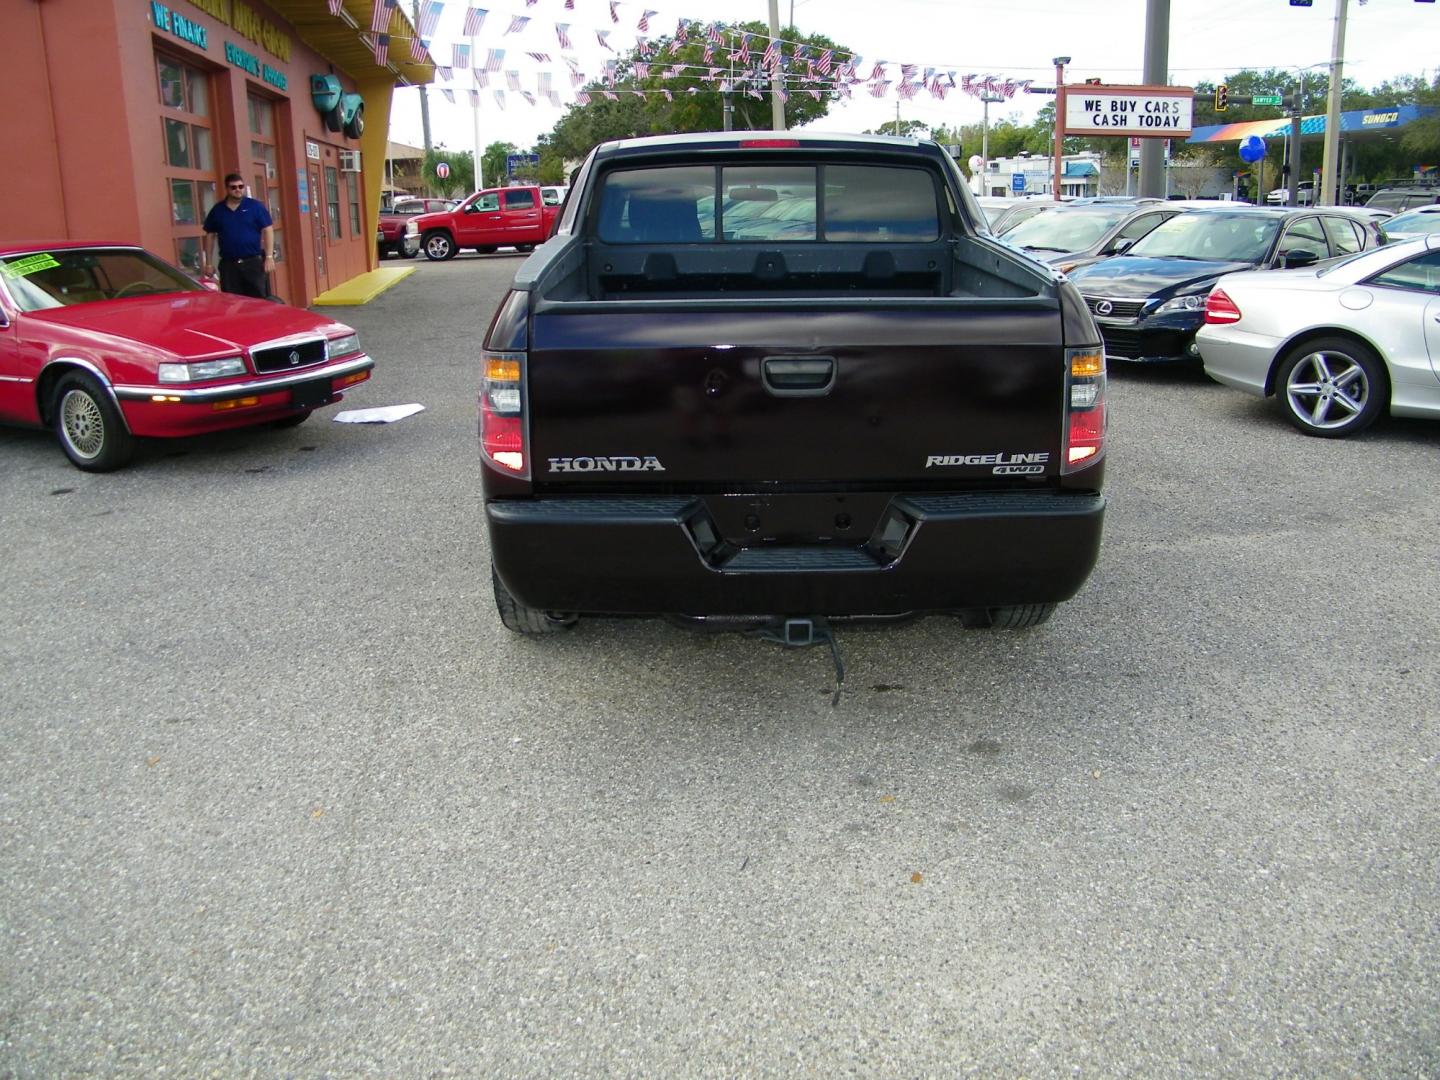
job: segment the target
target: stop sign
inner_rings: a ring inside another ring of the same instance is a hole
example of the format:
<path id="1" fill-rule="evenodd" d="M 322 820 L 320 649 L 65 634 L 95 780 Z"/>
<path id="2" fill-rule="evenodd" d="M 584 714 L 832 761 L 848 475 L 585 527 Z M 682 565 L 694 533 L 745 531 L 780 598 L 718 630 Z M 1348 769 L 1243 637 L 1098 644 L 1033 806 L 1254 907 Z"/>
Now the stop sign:
<path id="1" fill-rule="evenodd" d="M 450 172 L 450 167 L 447 163 L 442 161 L 436 164 L 436 175 L 441 179 L 447 178 Z"/>

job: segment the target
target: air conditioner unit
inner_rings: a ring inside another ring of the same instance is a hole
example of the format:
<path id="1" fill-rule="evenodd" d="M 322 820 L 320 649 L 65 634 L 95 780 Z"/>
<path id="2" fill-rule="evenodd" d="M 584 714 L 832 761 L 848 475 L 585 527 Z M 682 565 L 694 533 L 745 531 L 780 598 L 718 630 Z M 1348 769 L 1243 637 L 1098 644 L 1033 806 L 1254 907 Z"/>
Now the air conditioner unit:
<path id="1" fill-rule="evenodd" d="M 346 172 L 361 172 L 361 152 L 357 150 L 340 150 L 340 170 Z"/>

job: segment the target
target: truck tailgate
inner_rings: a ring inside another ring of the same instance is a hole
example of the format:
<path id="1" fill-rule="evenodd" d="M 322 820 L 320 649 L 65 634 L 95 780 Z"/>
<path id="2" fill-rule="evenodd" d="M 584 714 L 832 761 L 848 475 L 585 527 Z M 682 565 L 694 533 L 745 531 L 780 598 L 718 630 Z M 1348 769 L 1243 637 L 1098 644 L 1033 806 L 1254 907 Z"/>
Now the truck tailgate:
<path id="1" fill-rule="evenodd" d="M 692 490 L 704 485 L 884 483 L 1052 475 L 1058 473 L 1065 374 L 1055 303 L 1041 298 L 1001 304 L 959 299 L 827 309 L 801 305 L 746 304 L 679 311 L 667 303 L 605 304 L 603 313 L 579 304 L 536 314 L 531 329 L 528 368 L 533 478 L 538 488 L 663 487 L 672 475 Z"/>

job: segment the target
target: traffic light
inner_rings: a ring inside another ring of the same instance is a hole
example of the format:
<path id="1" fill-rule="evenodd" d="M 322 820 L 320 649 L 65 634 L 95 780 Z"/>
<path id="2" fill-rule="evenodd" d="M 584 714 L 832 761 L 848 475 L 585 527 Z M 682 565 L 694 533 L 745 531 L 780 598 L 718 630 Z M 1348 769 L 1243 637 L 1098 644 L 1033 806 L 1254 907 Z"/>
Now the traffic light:
<path id="1" fill-rule="evenodd" d="M 1216 112 L 1222 112 L 1228 109 L 1228 84 L 1220 84 L 1215 87 L 1215 96 L 1214 107 Z"/>

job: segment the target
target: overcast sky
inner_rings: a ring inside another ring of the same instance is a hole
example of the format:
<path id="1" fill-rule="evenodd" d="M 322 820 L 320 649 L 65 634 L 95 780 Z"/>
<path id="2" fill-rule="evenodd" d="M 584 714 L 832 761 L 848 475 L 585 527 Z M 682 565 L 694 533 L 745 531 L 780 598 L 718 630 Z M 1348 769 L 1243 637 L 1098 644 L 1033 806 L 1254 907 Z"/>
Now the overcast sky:
<path id="1" fill-rule="evenodd" d="M 1054 85 L 1053 57 L 1070 55 L 1067 83 L 1095 77 L 1110 83 L 1142 82 L 1146 0 L 793 0 L 793 21 L 800 35 L 822 33 L 863 56 L 862 78 L 876 60 L 976 74 Z M 461 32 L 469 4 L 488 9 L 477 49 L 505 48 L 504 71 L 518 70 L 523 88 L 534 92 L 538 75 L 549 70 L 564 105 L 574 100 L 555 24 L 568 22 L 572 56 L 586 76 L 597 77 L 605 59 L 616 55 L 601 48 L 595 32 L 609 29 L 611 42 L 622 56 L 635 46 L 637 21 L 650 9 L 650 36 L 673 36 L 678 19 L 728 23 L 750 19 L 768 22 L 768 0 L 622 0 L 612 23 L 609 0 L 573 0 L 573 10 L 555 0 L 447 0 L 431 45 L 437 64 L 451 64 L 451 44 L 468 42 Z M 1337 0 L 1315 0 L 1312 8 L 1292 7 L 1287 0 L 1171 0 L 1169 63 L 1172 84 L 1188 85 L 1246 68 L 1327 66 L 1331 55 Z M 1440 4 L 1408 0 L 1349 0 L 1343 74 L 1366 88 L 1403 73 L 1433 75 L 1440 54 Z M 505 86 L 504 73 L 492 75 L 478 111 L 481 142 L 508 141 L 526 150 L 565 114 L 543 100 L 532 106 L 511 92 L 502 111 L 495 102 L 492 88 Z M 432 139 L 454 151 L 474 147 L 477 115 L 463 91 L 474 85 L 470 71 L 455 71 L 452 82 L 436 81 L 429 93 Z M 864 131 L 896 117 L 896 93 L 877 100 L 857 85 L 852 101 L 837 103 L 810 130 Z M 983 105 L 975 98 L 953 90 L 942 102 L 923 92 L 900 106 L 900 117 L 934 126 L 979 122 Z M 404 87 L 395 92 L 390 136 L 394 141 L 423 145 L 418 90 Z M 1007 103 L 991 106 L 991 122 L 1008 116 L 1027 124 L 1049 97 L 1020 93 Z M 531 18 L 522 34 L 506 34 L 514 14 Z M 792 0 L 779 0 L 781 27 L 791 20 Z M 549 65 L 527 57 L 530 51 L 550 54 Z M 453 105 L 438 90 L 448 86 L 458 91 Z"/>

